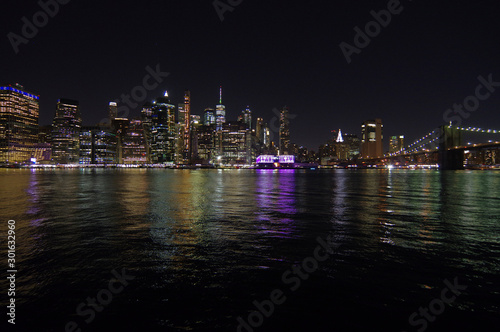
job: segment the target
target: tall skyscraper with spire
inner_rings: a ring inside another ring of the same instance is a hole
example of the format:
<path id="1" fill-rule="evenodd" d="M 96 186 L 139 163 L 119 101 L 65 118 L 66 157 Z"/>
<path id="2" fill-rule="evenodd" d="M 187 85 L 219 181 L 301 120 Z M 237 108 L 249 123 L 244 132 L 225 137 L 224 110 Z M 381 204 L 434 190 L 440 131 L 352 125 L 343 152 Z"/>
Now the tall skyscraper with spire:
<path id="1" fill-rule="evenodd" d="M 226 112 L 225 107 L 222 103 L 222 86 L 220 86 L 220 94 L 219 103 L 216 107 L 216 130 L 218 131 L 222 130 L 223 125 L 226 121 Z"/>

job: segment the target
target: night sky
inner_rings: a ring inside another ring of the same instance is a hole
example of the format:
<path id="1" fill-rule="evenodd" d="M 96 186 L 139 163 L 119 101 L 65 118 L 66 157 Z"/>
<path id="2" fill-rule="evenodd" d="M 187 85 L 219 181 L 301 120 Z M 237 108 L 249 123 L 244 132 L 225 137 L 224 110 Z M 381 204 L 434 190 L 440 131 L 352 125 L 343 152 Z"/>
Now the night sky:
<path id="1" fill-rule="evenodd" d="M 497 1 L 445 1 L 401 0 L 402 9 L 360 53 L 352 55 L 352 62 L 348 64 L 339 46 L 342 41 L 354 45 L 355 27 L 363 28 L 373 18 L 370 12 L 388 8 L 388 1 L 256 1 L 244 0 L 220 20 L 212 0 L 150 1 L 94 1 L 72 0 L 60 7 L 59 12 L 15 53 L 7 35 L 11 32 L 22 36 L 23 16 L 31 20 L 41 8 L 36 1 L 10 1 L 2 3 L 0 41 L 1 60 L 0 85 L 20 83 L 29 91 L 40 95 L 40 124 L 50 124 L 58 98 L 79 99 L 84 124 L 94 124 L 107 116 L 107 104 L 141 84 L 148 66 L 170 73 L 156 89 L 148 92 L 147 101 L 153 100 L 167 89 L 174 105 L 181 102 L 185 88 L 192 91 L 192 114 L 201 114 L 206 107 L 214 107 L 218 102 L 219 85 L 223 86 L 223 102 L 226 106 L 228 120 L 234 120 L 248 104 L 255 115 L 269 121 L 275 116 L 271 110 L 287 104 L 295 117 L 290 121 L 292 142 L 315 149 L 333 135 L 331 131 L 341 128 L 343 132 L 360 134 L 361 121 L 377 117 L 384 121 L 384 136 L 406 134 L 407 142 L 444 123 L 443 113 L 455 103 L 462 103 L 467 96 L 473 95 L 480 75 L 500 82 L 500 6 Z M 468 118 L 461 125 L 500 129 L 500 87 Z M 129 117 L 139 116 L 140 106 L 129 113 Z"/>

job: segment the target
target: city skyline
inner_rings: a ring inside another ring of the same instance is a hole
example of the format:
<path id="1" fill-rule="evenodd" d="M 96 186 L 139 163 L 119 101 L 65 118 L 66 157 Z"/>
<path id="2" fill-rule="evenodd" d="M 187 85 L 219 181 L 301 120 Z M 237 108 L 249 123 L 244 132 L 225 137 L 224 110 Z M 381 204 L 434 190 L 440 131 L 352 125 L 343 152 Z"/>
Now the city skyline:
<path id="1" fill-rule="evenodd" d="M 191 113 L 201 115 L 205 107 L 215 107 L 218 87 L 223 85 L 228 118 L 236 117 L 250 104 L 255 117 L 268 117 L 273 108 L 288 105 L 297 118 L 289 122 L 293 141 L 313 149 L 331 138 L 331 130 L 341 128 L 344 132 L 360 134 L 359 125 L 365 119 L 383 118 L 387 136 L 404 134 L 410 142 L 430 127 L 444 124 L 444 113 L 473 93 L 480 76 L 497 81 L 498 37 L 494 3 L 488 0 L 475 5 L 464 1 L 455 2 L 453 7 L 434 3 L 431 9 L 424 3 L 402 1 L 400 5 L 404 10 L 392 16 L 391 21 L 357 53 L 353 53 L 349 64 L 340 46 L 343 42 L 355 46 L 356 26 L 363 31 L 366 24 L 375 19 L 371 12 L 379 13 L 387 8 L 387 1 L 307 5 L 303 7 L 281 2 L 243 2 L 220 18 L 211 1 L 200 3 L 173 2 L 137 4 L 124 1 L 118 8 L 107 4 L 81 4 L 73 1 L 59 6 L 59 10 L 27 43 L 19 44 L 16 54 L 8 37 L 1 45 L 8 66 L 3 66 L 2 85 L 19 83 L 41 95 L 40 106 L 40 124 L 51 124 L 54 104 L 61 97 L 80 100 L 85 126 L 102 120 L 108 102 L 117 99 L 142 83 L 147 67 L 169 73 L 157 87 L 146 94 L 149 101 L 167 89 L 175 101 L 181 101 L 184 89 L 188 88 L 193 92 Z M 471 126 L 500 128 L 500 116 L 496 110 L 500 102 L 500 94 L 492 92 L 490 98 L 481 102 L 480 109 L 463 120 Z M 1 32 L 5 37 L 11 33 L 22 36 L 23 16 L 29 21 L 42 8 L 35 3 L 28 5 L 21 3 L 8 3 L 10 13 Z M 168 28 L 158 23 L 163 20 L 169 21 Z M 130 111 L 132 115 L 139 116 L 138 108 Z M 293 136 L 313 131 L 314 135 Z"/>

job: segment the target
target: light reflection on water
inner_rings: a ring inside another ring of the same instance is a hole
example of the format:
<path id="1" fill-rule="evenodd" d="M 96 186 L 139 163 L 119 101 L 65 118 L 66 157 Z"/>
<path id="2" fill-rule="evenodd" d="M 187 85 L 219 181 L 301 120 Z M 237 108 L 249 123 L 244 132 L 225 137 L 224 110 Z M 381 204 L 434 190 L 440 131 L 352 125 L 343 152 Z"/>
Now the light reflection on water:
<path id="1" fill-rule="evenodd" d="M 20 268 L 18 304 L 42 320 L 46 307 L 56 308 L 59 313 L 44 324 L 61 326 L 70 316 L 75 320 L 74 307 L 87 296 L 99 290 L 113 268 L 126 267 L 139 276 L 136 285 L 130 287 L 106 317 L 135 317 L 132 312 L 142 312 L 151 321 L 151 328 L 161 326 L 207 330 L 232 326 L 236 317 L 248 311 L 255 296 L 262 298 L 272 289 L 283 286 L 280 279 L 281 273 L 312 253 L 316 237 L 332 235 L 342 246 L 334 259 L 323 264 L 305 295 L 294 295 L 306 302 L 313 298 L 330 306 L 380 306 L 397 311 L 402 322 L 432 295 L 432 290 L 440 288 L 443 279 L 458 276 L 476 284 L 468 295 L 462 296 L 461 309 L 467 311 L 499 312 L 498 268 L 500 261 L 500 224 L 499 220 L 500 174 L 492 172 L 385 171 L 213 170 L 106 170 L 98 169 L 66 170 L 2 170 L 0 176 L 3 189 L 0 195 L 0 207 L 5 220 L 14 219 L 17 223 L 17 262 Z M 291 302 L 282 309 L 294 317 L 299 312 L 311 313 L 315 306 Z"/>

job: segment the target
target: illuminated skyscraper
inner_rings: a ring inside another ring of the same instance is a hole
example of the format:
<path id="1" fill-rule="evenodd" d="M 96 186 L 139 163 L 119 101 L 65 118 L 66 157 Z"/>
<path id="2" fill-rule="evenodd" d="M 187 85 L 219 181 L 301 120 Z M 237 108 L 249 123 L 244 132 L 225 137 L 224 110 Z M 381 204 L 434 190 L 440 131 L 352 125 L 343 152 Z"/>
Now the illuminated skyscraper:
<path id="1" fill-rule="evenodd" d="M 389 144 L 389 151 L 390 153 L 394 153 L 400 151 L 404 146 L 404 135 L 401 135 L 397 136 L 391 136 L 391 138 Z"/>
<path id="2" fill-rule="evenodd" d="M 79 149 L 80 133 L 82 122 L 80 113 L 79 102 L 74 100 L 66 99 L 60 99 L 57 104 L 52 126 L 52 155 L 54 163 L 65 164 L 74 164 L 79 162 Z"/>
<path id="3" fill-rule="evenodd" d="M 124 143 L 130 123 L 129 119 L 125 118 L 114 118 L 111 123 L 111 127 L 112 131 L 116 136 L 117 140 L 116 163 L 123 164 L 123 153 Z"/>
<path id="4" fill-rule="evenodd" d="M 246 109 L 242 111 L 242 122 L 246 124 L 248 129 L 251 130 L 252 128 L 252 113 L 248 105 Z"/>
<path id="5" fill-rule="evenodd" d="M 259 143 L 263 144 L 264 142 L 264 122 L 263 118 L 260 118 L 260 117 L 256 119 L 256 130 L 255 134 Z"/>
<path id="6" fill-rule="evenodd" d="M 214 109 L 210 108 L 206 108 L 204 111 L 203 120 L 203 124 L 206 126 L 214 125 L 216 121 L 215 120 L 215 113 Z"/>
<path id="7" fill-rule="evenodd" d="M 362 158 L 377 158 L 383 156 L 383 125 L 381 119 L 377 119 L 373 120 L 370 120 L 363 122 L 362 127 L 361 153 Z"/>
<path id="8" fill-rule="evenodd" d="M 145 164 L 147 161 L 146 144 L 142 122 L 141 120 L 137 119 L 132 119 L 129 123 L 128 129 L 124 138 L 122 152 L 123 150 L 123 164 Z"/>
<path id="9" fill-rule="evenodd" d="M 176 150 L 175 141 L 176 134 L 175 111 L 175 106 L 171 104 L 166 91 L 165 96 L 157 98 L 152 106 L 145 105 L 142 112 L 143 120 L 143 125 L 148 146 L 150 162 L 157 164 L 167 163 L 171 163 L 175 162 L 175 154 Z"/>
<path id="10" fill-rule="evenodd" d="M 221 157 L 217 162 L 224 164 L 251 164 L 251 153 L 250 148 L 251 139 L 250 132 L 244 123 L 235 121 L 229 121 L 223 125 L 222 130 L 215 135 L 215 143 L 217 147 L 217 158 Z"/>
<path id="11" fill-rule="evenodd" d="M 80 133 L 80 144 L 79 155 L 80 153 L 79 163 L 86 165 L 93 164 L 91 165 L 102 164 L 116 164 L 117 145 L 118 141 L 115 133 L 107 126 L 82 126 Z"/>
<path id="12" fill-rule="evenodd" d="M 38 139 L 39 101 L 39 96 L 26 92 L 21 85 L 0 87 L 0 163 L 17 163 L 29 161 L 31 157 L 34 157 L 35 147 Z"/>
<path id="13" fill-rule="evenodd" d="M 190 162 L 190 135 L 191 127 L 190 129 L 191 116 L 191 104 L 190 99 L 191 101 L 190 91 L 186 89 L 184 97 L 184 103 L 178 105 L 178 115 L 177 138 L 177 144 L 176 163 L 187 164 Z"/>
<path id="14" fill-rule="evenodd" d="M 289 118 L 289 110 L 286 106 L 281 109 L 280 113 L 280 117 L 279 140 L 279 151 L 280 155 L 286 155 L 290 153 L 290 141 Z"/>
<path id="15" fill-rule="evenodd" d="M 216 116 L 216 130 L 218 131 L 222 130 L 222 127 L 225 122 L 226 124 L 226 112 L 225 107 L 222 103 L 222 87 L 220 87 L 220 94 L 219 105 L 216 105 L 216 113 L 215 118 Z"/>
<path id="16" fill-rule="evenodd" d="M 109 114 L 109 118 L 111 124 L 113 122 L 111 121 L 118 117 L 118 107 L 116 102 L 110 102 L 108 108 Z"/>

